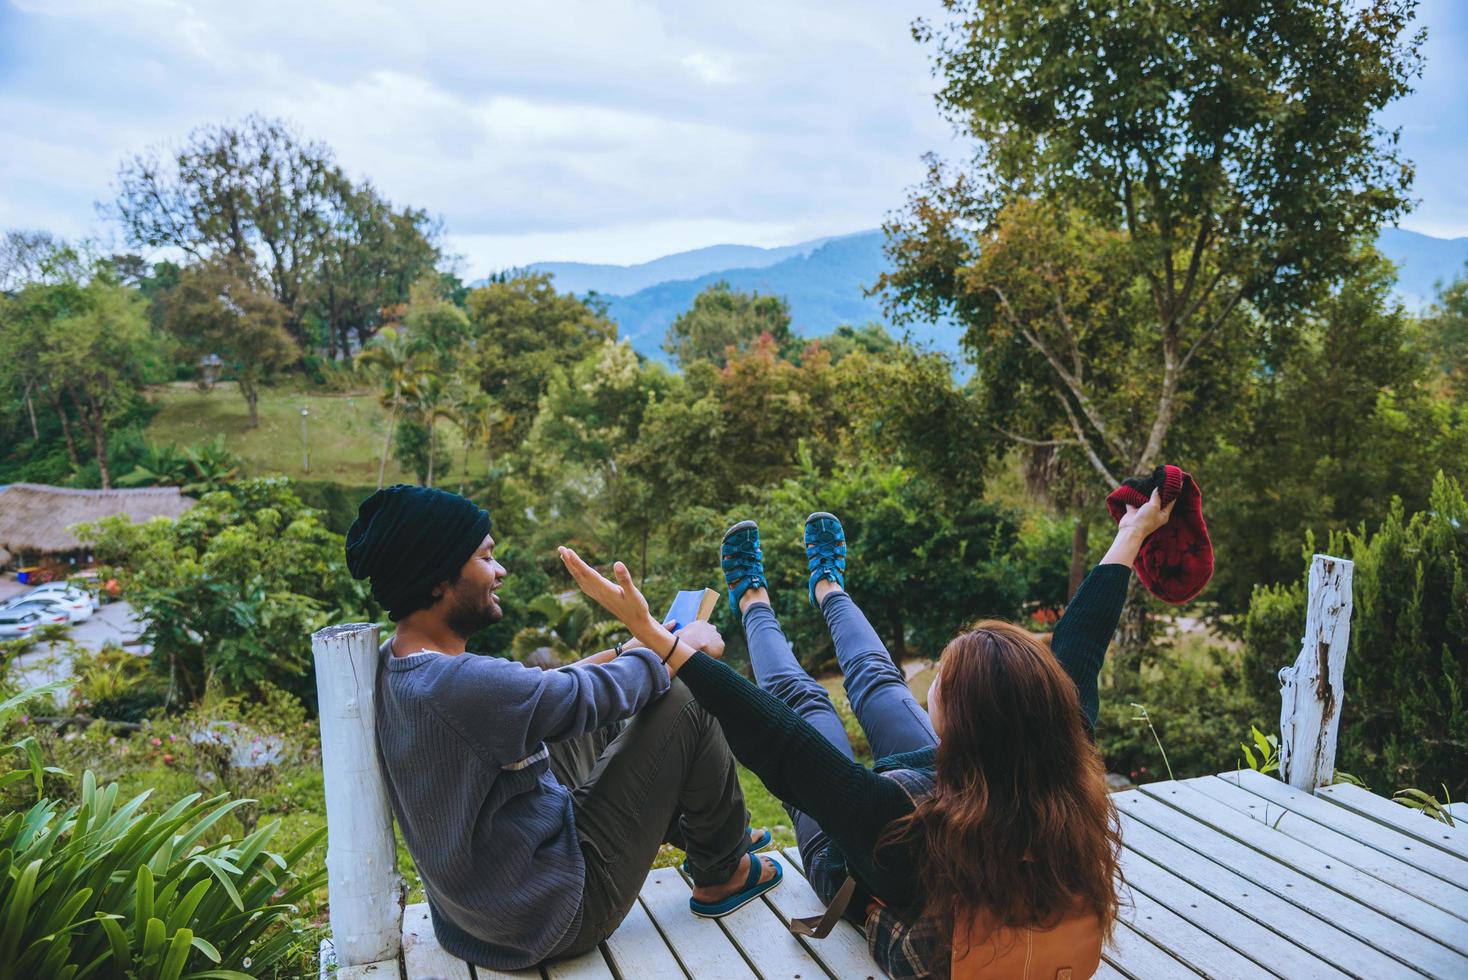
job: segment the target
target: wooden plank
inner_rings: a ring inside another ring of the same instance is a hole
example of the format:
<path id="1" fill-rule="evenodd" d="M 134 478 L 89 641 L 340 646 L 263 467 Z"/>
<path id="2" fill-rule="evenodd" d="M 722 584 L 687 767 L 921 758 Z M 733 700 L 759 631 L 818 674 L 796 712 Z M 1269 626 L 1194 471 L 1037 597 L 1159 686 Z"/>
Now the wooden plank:
<path id="1" fill-rule="evenodd" d="M 1111 942 L 1103 951 L 1103 959 L 1131 980 L 1166 980 L 1198 977 L 1197 973 L 1168 954 L 1119 920 L 1114 928 Z"/>
<path id="2" fill-rule="evenodd" d="M 1468 822 L 1468 802 L 1462 801 L 1446 804 L 1446 808 L 1453 817 L 1455 821 L 1462 822 Z"/>
<path id="3" fill-rule="evenodd" d="M 608 962 L 602 946 L 574 958 L 543 963 L 546 980 L 617 980 Z"/>
<path id="4" fill-rule="evenodd" d="M 399 963 L 397 959 L 349 967 L 339 967 L 335 975 L 338 980 L 400 980 Z"/>
<path id="5" fill-rule="evenodd" d="M 1322 811 L 1343 816 L 1386 833 L 1378 824 L 1350 815 L 1344 810 L 1257 773 L 1253 773 L 1257 780 L 1245 780 L 1231 773 L 1222 776 L 1185 780 L 1185 784 L 1314 848 L 1423 900 L 1450 914 L 1468 920 L 1468 891 L 1328 826 L 1311 819 L 1311 814 Z M 1241 782 L 1248 782 L 1257 792 L 1242 789 Z M 1468 865 L 1464 865 L 1464 876 L 1468 880 Z M 1444 855 L 1444 862 L 1453 861 Z"/>
<path id="6" fill-rule="evenodd" d="M 1426 844 L 1468 860 L 1468 829 L 1451 827 L 1413 809 L 1391 801 L 1350 784 L 1337 784 L 1316 789 L 1317 796 L 1405 833 Z"/>
<path id="7" fill-rule="evenodd" d="M 763 980 L 791 980 L 798 977 L 804 980 L 820 976 L 824 971 L 789 930 L 765 901 L 755 901 L 717 921 Z M 775 890 L 786 887 L 783 881 Z"/>
<path id="8" fill-rule="evenodd" d="M 404 910 L 402 944 L 405 972 L 409 980 L 473 980 L 468 964 L 446 953 L 440 946 L 434 934 L 428 904 L 424 902 L 411 905 Z M 522 974 L 527 977 L 538 977 L 538 971 Z M 503 976 L 486 972 L 487 976 Z"/>
<path id="9" fill-rule="evenodd" d="M 1123 840 L 1126 848 L 1143 854 L 1249 918 L 1269 928 L 1353 976 L 1362 978 L 1417 977 L 1418 973 L 1358 937 L 1350 927 L 1371 912 L 1345 900 L 1324 903 L 1329 907 L 1324 909 L 1299 904 L 1297 896 L 1280 885 L 1281 896 L 1247 876 L 1238 859 L 1241 852 L 1246 867 L 1269 865 L 1240 846 L 1226 848 L 1227 840 L 1158 801 L 1131 790 L 1111 797 L 1123 814 Z M 1347 908 L 1349 922 L 1336 922 L 1329 913 L 1341 904 Z"/>
<path id="10" fill-rule="evenodd" d="M 634 903 L 630 912 L 605 943 L 608 957 L 615 970 L 624 978 L 636 978 L 650 980 L 684 980 L 685 973 L 639 901 Z"/>
<path id="11" fill-rule="evenodd" d="M 1318 796 L 1304 793 L 1267 776 L 1250 770 L 1220 774 L 1217 778 L 1284 806 L 1351 839 L 1372 847 L 1393 858 L 1456 885 L 1468 880 L 1468 862 L 1436 848 L 1423 847 L 1417 839 L 1344 807 L 1338 806 Z"/>
<path id="12" fill-rule="evenodd" d="M 1097 970 L 1093 975 L 1094 980 L 1125 980 L 1124 976 L 1112 966 L 1104 960 L 1100 964 Z"/>
<path id="13" fill-rule="evenodd" d="M 1275 866 L 1262 872 L 1268 877 L 1273 869 L 1292 872 L 1303 880 L 1277 879 L 1287 894 L 1317 883 L 1316 894 L 1338 893 L 1380 914 L 1364 921 L 1361 936 L 1415 967 L 1445 976 L 1468 977 L 1468 956 L 1452 947 L 1468 944 L 1468 923 L 1345 864 L 1223 804 L 1183 783 L 1161 782 L 1142 787 L 1142 792 L 1175 807 L 1178 811 L 1242 845 Z"/>
<path id="14" fill-rule="evenodd" d="M 1133 890 L 1131 894 L 1131 907 L 1123 909 L 1122 917 L 1131 928 L 1203 976 L 1224 980 L 1272 980 L 1273 975 L 1238 952 L 1171 911 L 1144 892 Z"/>
<path id="15" fill-rule="evenodd" d="M 1176 867 L 1177 875 L 1127 846 L 1121 856 L 1121 866 L 1126 882 L 1134 892 L 1146 895 L 1262 966 L 1286 977 L 1342 977 L 1346 974 L 1292 942 L 1277 930 L 1282 923 L 1268 925 L 1252 920 L 1178 875 L 1188 874 L 1188 867 Z M 1297 911 L 1298 918 L 1306 917 Z"/>
<path id="16" fill-rule="evenodd" d="M 693 915 L 689 908 L 690 887 L 674 868 L 654 869 L 648 876 L 639 896 L 647 912 L 676 956 L 690 976 L 695 978 L 714 977 L 736 980 L 754 980 L 756 976 L 739 951 L 716 921 Z"/>
<path id="17" fill-rule="evenodd" d="M 796 937 L 833 977 L 856 980 L 881 980 L 882 972 L 870 955 L 864 934 L 848 921 L 840 921 L 826 938 L 817 940 L 806 937 Z M 767 894 L 766 899 L 788 931 L 788 923 L 792 918 L 822 914 L 825 906 L 803 875 L 797 857 L 793 860 L 789 855 L 796 850 L 792 848 L 785 853 L 766 852 L 766 856 L 781 863 L 784 870 L 784 880 L 780 886 Z"/>

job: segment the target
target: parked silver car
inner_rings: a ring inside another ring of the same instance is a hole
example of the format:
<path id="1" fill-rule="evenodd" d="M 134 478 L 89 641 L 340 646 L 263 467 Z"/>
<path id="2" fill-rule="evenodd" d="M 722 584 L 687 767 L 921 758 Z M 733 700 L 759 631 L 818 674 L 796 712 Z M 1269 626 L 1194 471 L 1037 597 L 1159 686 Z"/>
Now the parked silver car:
<path id="1" fill-rule="evenodd" d="M 71 619 L 69 613 L 61 604 L 44 599 L 9 603 L 0 609 L 0 640 L 16 639 L 30 635 L 44 626 L 54 624 L 70 625 Z"/>
<path id="2" fill-rule="evenodd" d="M 0 610 L 8 609 L 23 603 L 44 601 L 53 603 L 60 606 L 66 610 L 70 622 L 75 623 L 84 622 L 92 616 L 96 607 L 93 597 L 85 590 L 64 582 L 54 582 L 40 585 L 18 596 L 13 597 L 0 605 Z"/>

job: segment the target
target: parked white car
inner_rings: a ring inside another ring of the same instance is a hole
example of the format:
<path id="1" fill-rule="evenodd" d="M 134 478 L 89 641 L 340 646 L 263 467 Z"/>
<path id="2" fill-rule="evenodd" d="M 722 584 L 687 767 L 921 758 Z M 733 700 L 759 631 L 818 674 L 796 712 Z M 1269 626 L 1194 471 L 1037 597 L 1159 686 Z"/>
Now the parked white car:
<path id="1" fill-rule="evenodd" d="M 71 623 L 84 622 L 92 616 L 96 608 L 94 599 L 87 591 L 64 582 L 54 582 L 40 585 L 0 605 L 0 610 L 7 609 L 22 603 L 44 601 L 53 603 L 65 609 Z"/>
<path id="2" fill-rule="evenodd" d="M 43 599 L 35 600 L 9 603 L 0 609 L 0 640 L 15 639 L 27 636 L 44 626 L 54 624 L 71 624 L 69 612 L 60 604 Z"/>

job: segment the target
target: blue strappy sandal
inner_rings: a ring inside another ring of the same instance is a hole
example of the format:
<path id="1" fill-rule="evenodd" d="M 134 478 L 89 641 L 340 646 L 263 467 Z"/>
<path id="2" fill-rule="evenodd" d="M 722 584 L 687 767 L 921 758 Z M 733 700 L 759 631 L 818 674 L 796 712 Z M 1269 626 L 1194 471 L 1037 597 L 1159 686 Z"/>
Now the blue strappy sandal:
<path id="1" fill-rule="evenodd" d="M 843 527 L 834 515 L 824 512 L 815 512 L 806 519 L 804 536 L 809 570 L 809 597 L 813 606 L 819 607 L 815 594 L 815 584 L 822 580 L 829 580 L 844 589 L 844 573 L 846 569 L 846 540 Z"/>
<path id="2" fill-rule="evenodd" d="M 751 588 L 759 587 L 768 588 L 762 561 L 762 551 L 757 523 L 751 520 L 745 520 L 732 525 L 724 534 L 721 549 L 721 565 L 728 588 L 728 600 L 737 620 L 742 620 L 739 605 L 740 598 Z"/>
<path id="3" fill-rule="evenodd" d="M 733 913 L 779 885 L 783 877 L 783 868 L 779 862 L 771 862 L 775 873 L 771 879 L 763 882 L 759 880 L 763 872 L 763 859 L 757 855 L 751 855 L 749 863 L 749 873 L 743 888 L 739 891 L 716 903 L 706 903 L 690 898 L 689 903 L 690 909 L 695 915 L 705 918 L 717 918 Z"/>
<path id="4" fill-rule="evenodd" d="M 760 838 L 749 842 L 746 853 L 753 854 L 762 850 L 772 842 L 772 835 L 768 829 L 763 829 Z M 679 868 L 683 873 L 691 877 L 691 869 L 686 858 Z M 746 837 L 753 832 L 753 828 L 749 826 L 746 830 Z"/>

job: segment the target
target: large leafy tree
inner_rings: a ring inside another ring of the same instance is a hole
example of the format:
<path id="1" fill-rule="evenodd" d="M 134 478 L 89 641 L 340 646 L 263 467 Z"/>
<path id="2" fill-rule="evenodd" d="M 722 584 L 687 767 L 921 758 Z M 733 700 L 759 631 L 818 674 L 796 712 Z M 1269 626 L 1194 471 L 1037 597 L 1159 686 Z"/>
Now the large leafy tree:
<path id="1" fill-rule="evenodd" d="M 330 212 L 328 229 L 321 242 L 317 271 L 312 283 L 312 308 L 320 319 L 329 357 L 351 350 L 353 338 L 359 348 L 366 343 L 391 309 L 409 298 L 412 285 L 426 274 L 431 274 L 438 257 L 437 228 L 425 211 L 409 208 L 397 211 L 368 184 L 355 189 L 339 174 L 334 177 L 336 207 Z"/>
<path id="2" fill-rule="evenodd" d="M 881 282 L 899 315 L 954 315 L 978 364 L 980 395 L 993 426 L 1012 443 L 1065 452 L 1093 472 L 1096 496 L 1132 473 L 1200 453 L 1210 424 L 1231 408 L 1240 381 L 1242 331 L 1265 324 L 1257 337 L 1272 341 L 1351 269 L 1357 242 L 1404 211 L 1413 170 L 1376 114 L 1405 93 L 1420 64 L 1421 34 L 1410 34 L 1411 0 L 1331 0 L 1301 8 L 1262 0 L 1117 6 L 1093 0 L 1039 7 L 1009 0 L 947 0 L 942 24 L 917 23 L 914 35 L 932 46 L 940 110 L 975 144 L 971 165 L 954 169 L 933 160 L 926 181 L 887 225 L 893 270 Z M 1133 602 L 1122 633 L 1129 656 L 1145 648 L 1148 627 L 1143 605 Z"/>
<path id="3" fill-rule="evenodd" d="M 1365 252 L 1358 268 L 1336 293 L 1291 326 L 1290 341 L 1261 351 L 1253 383 L 1237 417 L 1221 430 L 1218 446 L 1202 461 L 1200 478 L 1209 489 L 1210 518 L 1218 560 L 1214 593 L 1225 610 L 1246 609 L 1255 584 L 1276 584 L 1291 575 L 1304 534 L 1345 530 L 1385 519 L 1396 497 L 1411 512 L 1426 509 L 1434 475 L 1442 467 L 1450 477 L 1468 478 L 1468 413 L 1432 389 L 1437 367 L 1423 349 L 1418 325 L 1389 296 L 1394 281 L 1389 265 L 1375 252 Z"/>
<path id="4" fill-rule="evenodd" d="M 915 35 L 933 48 L 941 111 L 976 144 L 971 168 L 957 172 L 934 162 L 927 181 L 887 226 L 895 272 L 883 279 L 895 304 L 909 312 L 952 312 L 966 325 L 992 398 L 1028 422 L 1015 441 L 1071 445 L 1106 485 L 1160 462 L 1176 424 L 1205 381 L 1204 361 L 1228 332 L 1242 329 L 1241 311 L 1272 320 L 1310 306 L 1349 269 L 1356 241 L 1404 211 L 1412 171 L 1376 113 L 1405 92 L 1420 65 L 1421 34 L 1409 34 L 1410 0 L 1332 1 L 1301 7 L 1262 1 L 1117 6 L 1093 0 L 1038 8 L 1011 0 L 948 0 L 943 24 L 918 23 Z"/>
<path id="5" fill-rule="evenodd" d="M 701 360 L 724 366 L 732 353 L 744 353 L 751 349 L 762 335 L 769 334 L 778 352 L 787 357 L 796 352 L 797 340 L 792 330 L 788 304 L 783 297 L 735 290 L 726 282 L 720 281 L 700 292 L 689 309 L 678 316 L 668 328 L 663 348 L 679 365 L 686 366 Z"/>
<path id="6" fill-rule="evenodd" d="M 1452 282 L 1440 288 L 1438 299 L 1424 323 L 1425 344 L 1433 364 L 1441 374 L 1441 385 L 1459 399 L 1468 394 L 1468 269 L 1464 274 Z"/>
<path id="7" fill-rule="evenodd" d="M 557 370 L 573 365 L 600 347 L 603 340 L 616 337 L 616 327 L 598 308 L 574 296 L 556 292 L 547 273 L 503 276 L 468 294 L 466 302 L 473 340 L 473 363 L 482 389 L 502 408 L 505 442 L 516 447 L 533 425 L 539 401 Z"/>
<path id="8" fill-rule="evenodd" d="M 394 302 L 405 298 L 408 286 L 437 256 L 427 215 L 410 209 L 397 213 L 369 187 L 356 188 L 345 176 L 326 145 L 304 139 L 283 122 L 252 114 L 239 124 L 199 127 L 175 150 L 137 154 L 123 164 L 117 177 L 117 196 L 109 212 L 120 221 L 135 248 L 176 248 L 194 260 L 223 256 L 255 267 L 285 311 L 285 327 L 301 346 L 309 341 L 305 317 L 314 304 L 325 321 L 330 344 L 336 345 L 349 329 L 370 330 L 385 294 Z"/>
<path id="9" fill-rule="evenodd" d="M 572 367 L 559 371 L 549 384 L 535 422 L 524 444 L 530 483 L 554 519 L 547 521 L 540 539 L 549 546 L 548 534 L 556 535 L 556 543 L 572 541 L 596 554 L 627 554 L 645 575 L 658 488 L 649 485 L 631 459 L 638 456 L 643 426 L 651 407 L 677 390 L 677 381 L 662 365 L 641 361 L 628 343 L 609 340 Z"/>
<path id="10" fill-rule="evenodd" d="M 81 447 L 86 444 L 95 457 L 102 488 L 110 488 L 109 438 L 116 426 L 135 415 L 141 389 L 158 363 L 161 344 L 149 327 L 144 302 L 137 292 L 116 282 L 107 264 L 101 263 L 84 282 L 68 278 L 58 282 L 27 285 L 8 305 L 0 329 L 0 345 L 7 357 L 7 371 L 19 371 L 31 382 L 28 388 L 49 404 L 60 425 L 73 471 L 81 466 Z"/>
<path id="11" fill-rule="evenodd" d="M 297 359 L 297 351 L 285 329 L 286 309 L 255 279 L 254 267 L 223 255 L 188 267 L 163 302 L 165 328 L 181 342 L 183 352 L 193 358 L 209 354 L 217 354 L 233 373 L 249 409 L 249 428 L 259 427 L 258 404 L 260 386 Z"/>

